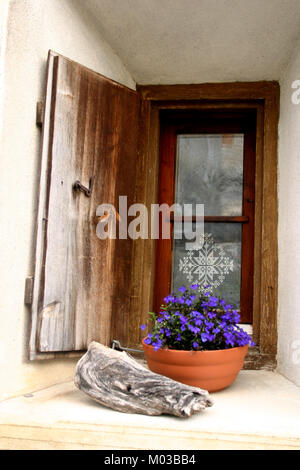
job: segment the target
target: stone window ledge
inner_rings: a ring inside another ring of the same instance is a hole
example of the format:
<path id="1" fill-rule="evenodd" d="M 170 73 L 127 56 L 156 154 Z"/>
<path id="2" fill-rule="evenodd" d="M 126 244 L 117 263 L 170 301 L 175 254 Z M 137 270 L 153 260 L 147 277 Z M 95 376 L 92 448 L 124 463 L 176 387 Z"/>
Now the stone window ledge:
<path id="1" fill-rule="evenodd" d="M 142 449 L 158 450 L 219 449 L 300 449 L 300 389 L 276 372 L 260 370 L 242 370 L 234 384 L 227 389 L 213 394 L 214 406 L 188 419 L 165 416 L 152 417 L 141 415 L 125 414 L 104 408 L 76 389 L 72 381 L 58 384 L 42 390 L 0 402 L 0 449 L 7 449 Z"/>

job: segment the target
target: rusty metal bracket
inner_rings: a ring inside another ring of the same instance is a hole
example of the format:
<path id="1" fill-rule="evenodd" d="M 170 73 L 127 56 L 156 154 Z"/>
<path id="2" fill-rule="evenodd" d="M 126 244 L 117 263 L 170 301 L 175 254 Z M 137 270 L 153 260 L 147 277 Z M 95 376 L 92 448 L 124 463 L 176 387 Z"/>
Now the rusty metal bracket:
<path id="1" fill-rule="evenodd" d="M 78 180 L 74 182 L 73 189 L 75 191 L 80 191 L 84 193 L 87 197 L 90 197 L 92 192 L 94 181 L 94 177 L 91 177 L 89 181 L 89 188 L 81 184 L 82 183 Z"/>
<path id="2" fill-rule="evenodd" d="M 36 124 L 38 127 L 42 127 L 43 126 L 44 112 L 44 101 L 38 101 L 36 105 Z"/>
<path id="3" fill-rule="evenodd" d="M 139 353 L 143 353 L 143 350 L 140 350 L 126 347 L 122 346 L 118 340 L 112 340 L 112 349 L 116 349 L 122 351 L 135 352 Z"/>
<path id="4" fill-rule="evenodd" d="M 25 283 L 24 302 L 26 305 L 30 305 L 32 304 L 33 294 L 34 278 L 33 276 L 29 276 L 28 278 L 27 276 Z"/>

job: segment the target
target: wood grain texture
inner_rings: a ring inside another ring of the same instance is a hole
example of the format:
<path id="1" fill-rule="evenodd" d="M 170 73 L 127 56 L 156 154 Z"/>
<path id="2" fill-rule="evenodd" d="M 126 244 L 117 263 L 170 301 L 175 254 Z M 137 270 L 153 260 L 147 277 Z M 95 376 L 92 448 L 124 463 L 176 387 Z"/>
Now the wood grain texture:
<path id="1" fill-rule="evenodd" d="M 153 309 L 153 294 L 155 259 L 155 240 L 149 239 L 138 239 L 134 241 L 132 263 L 132 276 L 130 313 L 131 321 L 127 328 L 131 331 L 130 344 L 135 348 L 140 348 L 142 339 L 146 334 L 140 330 L 140 324 L 148 322 L 149 317 L 148 312 Z M 135 201 L 144 204 L 148 210 L 148 225 L 150 228 L 151 218 L 151 204 L 157 203 L 158 195 L 158 174 L 159 162 L 156 156 L 159 145 L 159 121 L 157 109 L 151 109 L 150 103 L 146 101 L 142 101 L 141 105 L 140 122 L 141 122 L 139 134 L 137 174 Z"/>
<path id="2" fill-rule="evenodd" d="M 139 100 L 137 93 L 55 53 L 49 53 L 48 76 L 44 118 L 40 191 L 37 225 L 36 263 L 32 312 L 32 328 L 30 344 L 31 360 L 40 352 L 71 351 L 84 350 L 93 339 L 108 345 L 112 338 L 112 322 L 122 325 L 128 309 L 131 272 L 132 240 L 100 240 L 96 233 L 97 220 L 96 211 L 99 204 L 111 203 L 118 209 L 118 195 L 128 195 L 128 205 L 133 201 L 136 170 Z M 84 193 L 72 190 L 76 180 L 88 187 L 91 176 L 95 178 L 91 197 L 86 197 Z"/>
<path id="3" fill-rule="evenodd" d="M 239 82 L 217 83 L 210 83 L 182 85 L 142 85 L 137 87 L 137 90 L 141 92 L 143 99 L 155 102 L 166 101 L 181 101 L 185 100 L 189 101 L 202 100 L 221 100 L 226 103 L 230 100 L 262 100 L 278 91 L 278 82 L 272 81 L 261 81 L 259 82 Z"/>
<path id="4" fill-rule="evenodd" d="M 262 236 L 262 223 L 263 225 L 262 214 L 263 188 L 263 166 L 264 144 L 263 135 L 264 137 L 264 105 L 261 103 L 257 110 L 256 137 L 256 148 L 255 181 L 255 216 L 254 239 L 254 273 L 253 296 L 253 340 L 259 345 L 260 337 L 261 309 L 261 258 Z"/>
<path id="5" fill-rule="evenodd" d="M 76 367 L 75 378 L 75 385 L 94 400 L 105 406 L 121 412 L 154 415 L 168 414 L 186 418 L 212 405 L 212 401 L 207 391 L 180 383 L 161 375 L 152 372 L 144 367 L 124 352 L 120 352 L 104 346 L 96 342 L 92 342 L 89 346 L 87 353 L 80 359 Z"/>
<path id="6" fill-rule="evenodd" d="M 261 352 L 258 346 L 249 349 L 244 361 L 243 370 L 265 370 L 274 371 L 277 365 L 276 360 L 276 354 L 266 354 Z"/>
<path id="7" fill-rule="evenodd" d="M 164 298 L 170 293 L 171 289 L 173 249 L 173 223 L 166 221 L 161 215 L 159 238 L 156 242 L 155 284 L 154 299 L 154 310 L 158 315 L 161 306 L 164 302 Z M 159 192 L 158 201 L 159 205 L 166 204 L 170 207 L 174 204 L 175 195 L 176 152 L 177 144 L 174 134 L 175 130 L 172 125 L 165 125 L 161 122 L 160 135 L 160 151 L 159 174 Z M 169 233 L 169 238 L 163 238 L 163 232 L 165 225 Z"/>
<path id="8" fill-rule="evenodd" d="M 262 184 L 262 221 L 261 244 L 261 294 L 260 298 L 261 304 L 260 339 L 259 339 L 261 351 L 267 354 L 276 354 L 277 350 L 277 319 L 278 297 L 278 207 L 277 180 L 277 159 L 278 137 L 279 105 L 279 85 L 275 91 L 266 97 L 264 108 L 264 146 Z"/>

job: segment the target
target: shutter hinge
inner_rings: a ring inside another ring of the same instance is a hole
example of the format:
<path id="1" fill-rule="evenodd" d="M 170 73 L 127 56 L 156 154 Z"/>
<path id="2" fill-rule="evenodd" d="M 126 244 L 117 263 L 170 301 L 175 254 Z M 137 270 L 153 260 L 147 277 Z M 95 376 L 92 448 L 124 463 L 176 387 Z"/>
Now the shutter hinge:
<path id="1" fill-rule="evenodd" d="M 118 340 L 112 340 L 112 344 L 111 348 L 114 349 L 116 349 L 122 351 L 135 352 L 139 353 L 143 353 L 143 350 L 133 349 L 134 348 L 123 347 Z"/>
<path id="2" fill-rule="evenodd" d="M 27 305 L 31 305 L 32 303 L 33 297 L 33 293 L 34 277 L 32 276 L 30 276 L 26 278 L 25 282 L 25 286 L 24 303 Z"/>
<path id="3" fill-rule="evenodd" d="M 44 101 L 38 101 L 36 105 L 36 124 L 38 127 L 42 127 L 43 123 L 44 115 Z"/>

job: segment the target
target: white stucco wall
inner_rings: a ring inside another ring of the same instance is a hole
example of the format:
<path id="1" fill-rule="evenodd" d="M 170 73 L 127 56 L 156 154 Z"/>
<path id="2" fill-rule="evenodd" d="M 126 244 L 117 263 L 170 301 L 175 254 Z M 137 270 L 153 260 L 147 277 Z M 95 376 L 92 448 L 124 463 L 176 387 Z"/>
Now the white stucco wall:
<path id="1" fill-rule="evenodd" d="M 40 131 L 35 124 L 36 101 L 42 99 L 48 50 L 51 49 L 134 89 L 135 83 L 119 58 L 101 36 L 92 16 L 88 17 L 82 8 L 84 2 L 69 0 L 10 0 L 9 5 L 7 25 L 5 23 L 6 0 L 0 0 L 0 24 L 1 44 L 6 46 L 1 60 L 0 91 L 0 215 L 1 226 L 0 267 L 1 296 L 0 301 L 0 399 L 44 387 L 55 382 L 59 382 L 73 375 L 76 360 L 58 360 L 35 362 L 29 362 L 27 353 L 30 316 L 28 309 L 24 305 L 24 279 L 33 272 L 33 246 L 38 183 Z M 6 25 L 7 27 L 6 44 L 3 40 Z"/>
<path id="2" fill-rule="evenodd" d="M 8 16 L 8 12 L 9 0 L 2 0 L 0 3 L 0 136 L 1 134 L 2 119 L 1 118 L 3 110 L 4 90 L 4 70 L 6 47 L 7 20 Z"/>
<path id="3" fill-rule="evenodd" d="M 300 386 L 300 92 L 293 96 L 299 100 L 299 104 L 293 104 L 291 95 L 298 90 L 291 87 L 295 80 L 300 80 L 300 47 L 298 46 L 281 80 L 281 92 L 279 138 L 279 177 L 278 181 L 279 189 L 279 289 L 278 328 L 278 371 Z"/>

